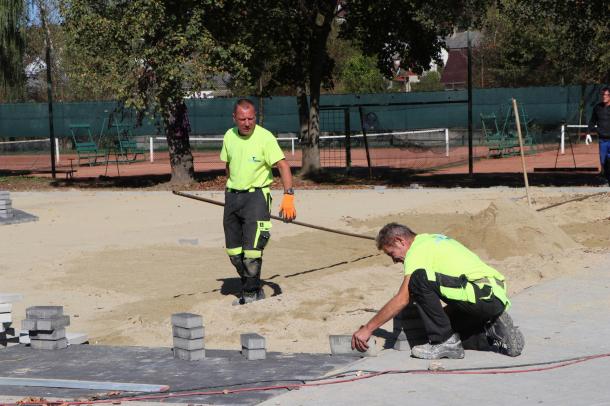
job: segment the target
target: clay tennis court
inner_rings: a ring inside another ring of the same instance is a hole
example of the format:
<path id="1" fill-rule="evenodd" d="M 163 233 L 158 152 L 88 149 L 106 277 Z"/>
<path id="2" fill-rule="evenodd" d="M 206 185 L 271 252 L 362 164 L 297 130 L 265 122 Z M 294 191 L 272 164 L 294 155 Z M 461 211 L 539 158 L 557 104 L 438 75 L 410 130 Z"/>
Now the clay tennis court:
<path id="1" fill-rule="evenodd" d="M 373 168 L 401 168 L 437 174 L 459 174 L 468 173 L 468 147 L 461 146 L 451 148 L 447 157 L 444 149 L 428 150 L 401 148 L 371 148 L 370 153 L 371 164 Z M 154 162 L 150 162 L 150 154 L 140 155 L 137 162 L 117 162 L 117 157 L 111 154 L 108 158 L 100 157 L 95 165 L 89 166 L 85 159 L 79 167 L 76 153 L 61 154 L 57 168 L 60 172 L 57 177 L 63 177 L 63 171 L 74 169 L 73 177 L 77 179 L 96 178 L 100 176 L 120 177 L 133 177 L 145 175 L 162 175 L 171 173 L 168 152 L 154 152 Z M 557 154 L 557 147 L 553 145 L 539 145 L 536 152 L 528 150 L 525 159 L 528 173 L 536 168 L 563 168 L 567 170 L 582 168 L 599 168 L 597 145 L 574 144 L 573 151 L 567 147 L 564 154 Z M 34 155 L 0 155 L 0 171 L 23 173 L 35 176 L 50 177 L 50 159 L 48 155 L 38 154 Z M 521 158 L 517 155 L 501 158 L 488 157 L 487 147 L 476 146 L 473 151 L 475 158 L 474 173 L 513 173 L 522 172 Z M 224 169 L 224 163 L 219 160 L 218 152 L 193 151 L 195 171 L 202 172 Z M 322 167 L 345 167 L 345 151 L 340 149 L 321 149 L 320 154 Z M 352 150 L 352 168 L 367 168 L 366 154 L 364 148 L 356 148 Z M 286 158 L 292 167 L 298 169 L 301 164 L 301 151 L 297 149 L 293 155 L 290 150 L 284 150 Z"/>

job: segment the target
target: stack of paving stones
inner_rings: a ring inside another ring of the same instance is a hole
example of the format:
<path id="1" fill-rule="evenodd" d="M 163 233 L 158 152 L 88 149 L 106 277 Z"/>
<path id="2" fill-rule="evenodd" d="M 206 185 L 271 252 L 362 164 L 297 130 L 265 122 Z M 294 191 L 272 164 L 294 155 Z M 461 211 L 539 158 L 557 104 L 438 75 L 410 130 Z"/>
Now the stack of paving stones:
<path id="1" fill-rule="evenodd" d="M 242 350 L 241 351 L 242 355 L 249 360 L 259 360 L 266 359 L 266 341 L 264 337 L 258 334 L 254 333 L 247 333 L 245 334 L 241 334 L 240 338 Z"/>
<path id="2" fill-rule="evenodd" d="M 10 195 L 8 191 L 0 191 L 0 219 L 9 219 L 13 217 L 12 201 L 10 199 Z"/>
<path id="3" fill-rule="evenodd" d="M 16 331 L 12 324 L 12 303 L 16 301 L 21 300 L 22 296 L 17 294 L 8 294 L 0 293 L 0 350 L 11 346 L 19 344 L 19 331 Z"/>
<path id="4" fill-rule="evenodd" d="M 400 312 L 393 320 L 393 333 L 395 334 L 396 338 L 393 348 L 399 351 L 408 351 L 414 346 L 423 344 L 427 342 L 427 336 L 422 319 L 420 318 L 418 310 L 415 304 L 411 303 Z"/>
<path id="5" fill-rule="evenodd" d="M 34 306 L 26 309 L 26 319 L 22 321 L 22 330 L 29 330 L 30 346 L 35 349 L 50 350 L 65 349 L 68 345 L 65 327 L 69 326 L 70 322 L 69 316 L 63 314 L 63 306 Z"/>
<path id="6" fill-rule="evenodd" d="M 171 319 L 172 323 L 173 347 L 174 358 L 190 361 L 197 361 L 205 358 L 205 352 L 204 341 L 205 331 L 202 316 L 190 313 L 177 313 L 172 315 Z"/>

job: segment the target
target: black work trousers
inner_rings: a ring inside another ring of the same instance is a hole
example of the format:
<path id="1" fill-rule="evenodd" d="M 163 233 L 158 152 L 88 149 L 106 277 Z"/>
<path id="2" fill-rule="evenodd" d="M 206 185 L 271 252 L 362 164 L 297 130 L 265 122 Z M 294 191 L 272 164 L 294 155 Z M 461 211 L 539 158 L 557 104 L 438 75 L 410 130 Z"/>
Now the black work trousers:
<path id="1" fill-rule="evenodd" d="M 491 293 L 491 287 L 485 284 L 482 289 L 473 284 L 476 299 L 475 303 L 447 298 L 441 292 L 441 284 L 449 284 L 454 286 L 445 286 L 454 288 L 469 282 L 465 278 L 437 277 L 435 281 L 429 281 L 425 270 L 419 269 L 412 273 L 409 283 L 409 292 L 416 304 L 430 343 L 434 344 L 444 342 L 455 332 L 459 333 L 465 348 L 474 349 L 488 349 L 484 328 L 485 324 L 499 316 L 505 310 L 505 305 Z M 445 302 L 447 306 L 443 308 L 441 301 Z"/>

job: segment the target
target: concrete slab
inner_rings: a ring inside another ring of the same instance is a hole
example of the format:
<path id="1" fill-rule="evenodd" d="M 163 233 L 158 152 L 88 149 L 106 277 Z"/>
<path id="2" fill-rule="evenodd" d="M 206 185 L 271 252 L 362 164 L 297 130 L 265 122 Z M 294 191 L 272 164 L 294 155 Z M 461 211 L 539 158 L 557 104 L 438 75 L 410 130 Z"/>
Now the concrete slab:
<path id="1" fill-rule="evenodd" d="M 259 334 L 253 333 L 246 333 L 240 335 L 240 340 L 242 348 L 251 349 L 265 349 L 266 347 L 265 338 Z"/>
<path id="2" fill-rule="evenodd" d="M 258 360 L 262 360 L 266 359 L 266 351 L 264 348 L 254 349 L 250 349 L 243 347 L 242 350 L 242 355 L 247 359 L 250 361 Z"/>
<path id="3" fill-rule="evenodd" d="M 21 223 L 38 221 L 39 219 L 38 217 L 20 210 L 12 208 L 12 217 L 8 218 L 4 218 L 0 217 L 0 225 L 6 225 L 17 224 Z"/>
<path id="4" fill-rule="evenodd" d="M 11 312 L 12 310 L 12 304 L 10 303 L 0 303 L 0 313 L 4 313 Z"/>
<path id="5" fill-rule="evenodd" d="M 190 350 L 181 348 L 174 347 L 173 351 L 174 355 L 174 358 L 187 361 L 199 361 L 205 359 L 205 349 L 202 348 Z"/>
<path id="6" fill-rule="evenodd" d="M 173 337 L 178 337 L 187 339 L 191 339 L 204 338 L 205 334 L 205 327 L 184 328 L 175 326 L 172 326 L 172 331 Z"/>
<path id="7" fill-rule="evenodd" d="M 60 316 L 50 318 L 40 319 L 36 319 L 36 330 L 53 330 L 65 327 L 70 325 L 70 319 L 68 315 Z M 27 328 L 31 331 L 32 329 Z"/>
<path id="8" fill-rule="evenodd" d="M 26 317 L 29 319 L 42 319 L 55 318 L 63 315 L 63 306 L 33 306 L 26 309 Z"/>
<path id="9" fill-rule="evenodd" d="M 30 336 L 30 345 L 32 349 L 39 350 L 59 350 L 66 349 L 68 345 L 67 339 L 63 338 L 56 340 L 42 340 L 34 339 L 33 336 Z"/>
<path id="10" fill-rule="evenodd" d="M 201 315 L 194 314 L 190 313 L 176 313 L 171 316 L 171 321 L 173 326 L 184 328 L 188 328 L 201 327 L 203 326 L 203 319 Z"/>
<path id="11" fill-rule="evenodd" d="M 191 351 L 192 350 L 199 350 L 204 348 L 204 340 L 200 338 L 201 339 L 193 339 L 191 340 L 178 337 L 173 337 L 173 347 L 175 348 L 187 350 Z"/>
<path id="12" fill-rule="evenodd" d="M 330 335 L 329 338 L 331 354 L 336 355 L 350 355 L 362 357 L 367 357 L 376 356 L 378 352 L 376 345 L 376 341 L 375 337 L 371 337 L 367 343 L 369 347 L 366 352 L 360 352 L 357 350 L 351 348 L 352 335 Z"/>

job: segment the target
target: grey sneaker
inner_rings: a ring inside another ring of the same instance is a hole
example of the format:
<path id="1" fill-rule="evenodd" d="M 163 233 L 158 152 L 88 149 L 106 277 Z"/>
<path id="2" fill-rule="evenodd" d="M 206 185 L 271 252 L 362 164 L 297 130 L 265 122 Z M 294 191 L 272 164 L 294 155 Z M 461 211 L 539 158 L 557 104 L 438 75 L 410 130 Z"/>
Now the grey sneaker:
<path id="1" fill-rule="evenodd" d="M 412 347 L 412 356 L 416 358 L 425 359 L 439 359 L 443 358 L 458 359 L 464 358 L 464 350 L 459 335 L 455 333 L 443 343 L 435 344 L 431 344 L 429 343 Z"/>
<path id="2" fill-rule="evenodd" d="M 233 306 L 239 305 L 243 305 L 251 303 L 256 301 L 265 299 L 265 294 L 262 288 L 255 292 L 243 292 L 241 296 L 233 301 Z"/>
<path id="3" fill-rule="evenodd" d="M 520 355 L 524 347 L 525 342 L 524 337 L 518 327 L 513 325 L 512 319 L 507 312 L 503 312 L 497 319 L 486 326 L 485 328 L 488 339 L 492 345 L 500 353 L 513 357 Z"/>

